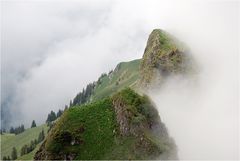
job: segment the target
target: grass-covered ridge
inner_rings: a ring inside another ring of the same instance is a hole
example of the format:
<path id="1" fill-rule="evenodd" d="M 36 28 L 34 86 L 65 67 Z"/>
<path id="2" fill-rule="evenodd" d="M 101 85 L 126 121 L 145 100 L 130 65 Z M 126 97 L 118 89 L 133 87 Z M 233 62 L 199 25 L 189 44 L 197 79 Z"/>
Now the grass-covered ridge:
<path id="1" fill-rule="evenodd" d="M 126 87 L 132 87 L 136 86 L 137 81 L 139 77 L 139 68 L 141 61 L 141 59 L 137 59 L 132 61 L 127 62 L 123 62 L 119 63 L 113 71 L 107 75 L 107 74 L 100 78 L 95 87 L 93 97 L 92 95 L 92 100 L 98 100 L 104 98 L 104 97 L 112 95 L 118 91 L 119 91 Z"/>
<path id="2" fill-rule="evenodd" d="M 154 136 L 151 129 L 153 126 L 157 128 L 163 126 L 156 111 L 151 104 L 147 97 L 139 95 L 129 88 L 128 88 L 119 92 L 112 97 L 108 97 L 104 99 L 85 105 L 72 107 L 65 112 L 50 132 L 46 140 L 36 154 L 34 159 L 46 159 L 50 160 L 57 159 L 59 160 L 64 159 L 89 160 L 112 159 L 153 159 L 166 152 L 171 146 L 167 139 L 168 138 L 166 128 L 162 127 L 162 131 L 167 137 L 159 137 L 164 139 L 166 144 L 160 144 L 156 141 L 158 138 Z M 126 133 L 122 130 L 127 130 Z"/>

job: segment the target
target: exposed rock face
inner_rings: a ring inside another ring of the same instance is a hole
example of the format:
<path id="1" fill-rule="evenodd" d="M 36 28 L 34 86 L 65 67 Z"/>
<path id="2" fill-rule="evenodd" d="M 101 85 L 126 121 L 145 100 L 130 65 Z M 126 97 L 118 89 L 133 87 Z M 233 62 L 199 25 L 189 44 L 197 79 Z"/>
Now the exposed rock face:
<path id="1" fill-rule="evenodd" d="M 129 135 L 130 133 L 130 123 L 128 118 L 130 118 L 132 114 L 131 115 L 130 111 L 127 111 L 125 106 L 121 100 L 115 100 L 113 101 L 114 107 L 114 109 L 116 114 L 116 118 L 119 125 L 119 127 L 120 135 L 125 136 Z"/>
<path id="2" fill-rule="evenodd" d="M 159 29 L 154 29 L 156 30 L 153 30 L 148 39 L 147 46 L 146 46 L 142 61 L 140 68 L 141 72 L 141 78 L 140 83 L 143 87 L 147 87 L 151 85 L 156 83 L 160 83 L 163 79 L 165 77 L 171 74 L 182 74 L 187 72 L 190 68 L 189 57 L 186 53 L 186 49 L 184 49 L 183 45 L 182 45 L 170 35 L 164 31 Z"/>
<path id="3" fill-rule="evenodd" d="M 147 120 L 143 118 L 145 117 L 136 110 L 132 105 L 127 103 L 121 95 L 118 95 L 113 98 L 113 106 L 115 111 L 117 123 L 119 124 L 119 131 L 121 136 L 131 136 L 129 135 L 137 136 L 141 135 L 141 130 L 149 127 L 146 121 Z M 134 118 L 138 118 L 137 117 L 140 119 L 139 122 L 133 120 Z"/>

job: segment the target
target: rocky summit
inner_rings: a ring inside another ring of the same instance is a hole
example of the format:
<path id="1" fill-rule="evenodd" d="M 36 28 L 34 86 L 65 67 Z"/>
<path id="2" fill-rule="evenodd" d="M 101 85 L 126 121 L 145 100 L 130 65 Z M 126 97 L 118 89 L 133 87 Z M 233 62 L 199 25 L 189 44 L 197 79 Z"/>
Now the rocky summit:
<path id="1" fill-rule="evenodd" d="M 182 74 L 186 73 L 191 69 L 190 64 L 190 57 L 187 53 L 187 51 L 185 47 L 181 42 L 177 40 L 172 36 L 168 33 L 160 29 L 154 29 L 150 35 L 148 39 L 140 67 L 140 78 L 141 76 L 140 82 L 141 86 L 146 87 L 147 87 L 161 83 L 163 79 L 170 75 L 175 74 Z"/>

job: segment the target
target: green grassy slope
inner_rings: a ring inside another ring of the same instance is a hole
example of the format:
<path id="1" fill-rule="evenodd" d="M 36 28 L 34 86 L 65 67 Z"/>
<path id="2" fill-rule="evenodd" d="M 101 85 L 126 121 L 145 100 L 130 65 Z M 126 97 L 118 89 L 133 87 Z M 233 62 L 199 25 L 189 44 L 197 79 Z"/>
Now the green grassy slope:
<path id="1" fill-rule="evenodd" d="M 94 101 L 98 100 L 107 96 L 109 96 L 126 87 L 134 87 L 139 77 L 139 68 L 141 61 L 141 59 L 136 59 L 138 60 L 135 60 L 127 62 L 123 62 L 119 63 L 115 69 L 112 73 L 101 78 L 100 83 L 97 84 L 94 90 L 94 95 L 93 93 L 92 100 Z"/>
<path id="2" fill-rule="evenodd" d="M 39 134 L 43 128 L 45 132 L 46 135 L 47 133 L 48 128 L 46 124 L 40 126 L 38 126 L 34 128 L 30 128 L 25 130 L 23 133 L 16 135 L 12 134 L 8 134 L 6 133 L 3 135 L 1 135 L 1 157 L 6 156 L 11 156 L 12 148 L 15 146 L 17 150 L 18 156 L 19 158 L 20 156 L 20 150 L 23 145 L 28 144 L 32 141 L 31 140 L 37 139 Z"/>
<path id="3" fill-rule="evenodd" d="M 71 108 L 63 114 L 59 120 L 50 132 L 47 138 L 45 143 L 43 145 L 45 150 L 49 152 L 47 155 L 49 160 L 55 159 L 59 160 L 63 159 L 65 154 L 72 155 L 78 159 L 100 159 L 110 148 L 113 144 L 114 140 L 114 130 L 117 126 L 115 121 L 114 112 L 112 106 L 111 101 L 109 98 L 97 102 L 82 106 L 78 106 Z M 80 151 L 81 155 L 76 156 Z M 72 145 L 72 140 L 76 141 Z"/>
<path id="4" fill-rule="evenodd" d="M 172 148 L 168 139 L 167 131 L 163 128 L 162 131 L 167 137 L 160 137 L 166 144 L 160 144 L 156 142 L 157 138 L 152 133 L 150 126 L 155 126 L 154 131 L 159 127 L 163 126 L 156 111 L 147 97 L 139 95 L 129 88 L 128 88 L 110 97 L 85 105 L 75 106 L 67 110 L 56 123 L 38 152 L 36 154 L 34 159 L 40 160 L 44 159 L 53 160 L 71 159 L 82 160 L 103 160 L 111 159 L 109 160 L 124 159 L 154 159 L 160 155 L 168 151 Z M 123 109 L 119 111 L 115 109 L 120 109 L 119 104 Z M 125 130 L 130 129 L 126 133 L 121 130 Z M 168 156 L 163 159 L 166 159 Z"/>

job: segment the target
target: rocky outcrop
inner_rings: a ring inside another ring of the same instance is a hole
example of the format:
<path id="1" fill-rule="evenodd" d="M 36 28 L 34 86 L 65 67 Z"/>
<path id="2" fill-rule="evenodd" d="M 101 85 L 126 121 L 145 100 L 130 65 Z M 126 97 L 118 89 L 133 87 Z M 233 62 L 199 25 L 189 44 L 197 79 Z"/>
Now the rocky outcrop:
<path id="1" fill-rule="evenodd" d="M 141 65 L 140 67 L 141 77 L 140 83 L 142 87 L 146 87 L 157 84 L 161 83 L 163 79 L 172 74 L 183 74 L 188 72 L 191 68 L 190 62 L 190 57 L 187 53 L 187 51 L 184 47 L 184 45 L 171 36 L 171 35 L 164 31 L 159 29 L 154 29 L 156 30 L 153 30 L 148 39 L 146 47 L 144 53 Z"/>

